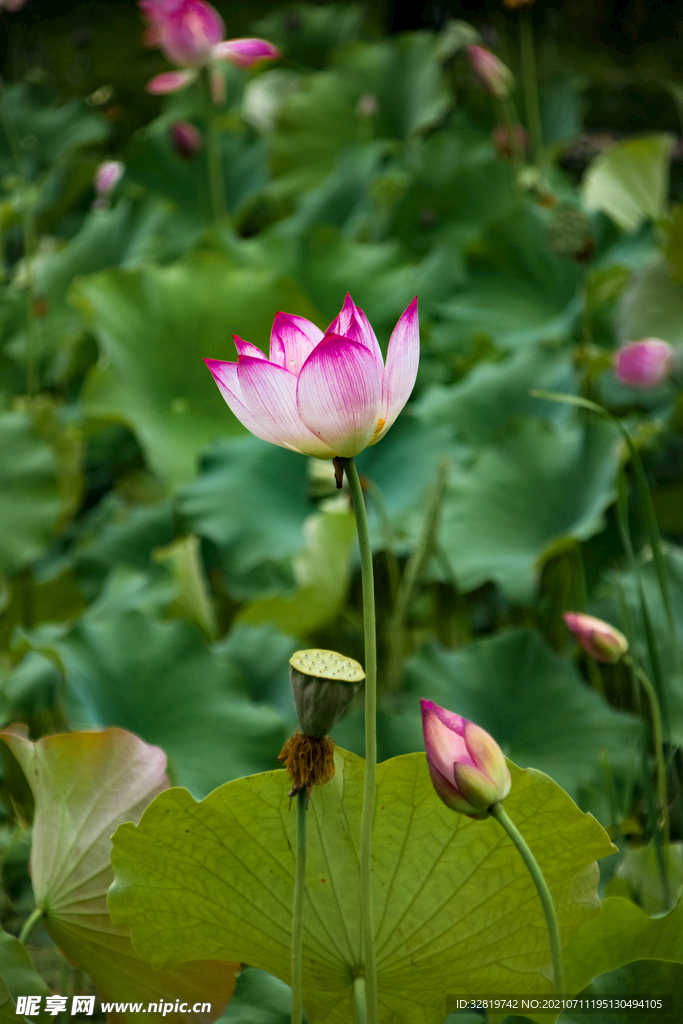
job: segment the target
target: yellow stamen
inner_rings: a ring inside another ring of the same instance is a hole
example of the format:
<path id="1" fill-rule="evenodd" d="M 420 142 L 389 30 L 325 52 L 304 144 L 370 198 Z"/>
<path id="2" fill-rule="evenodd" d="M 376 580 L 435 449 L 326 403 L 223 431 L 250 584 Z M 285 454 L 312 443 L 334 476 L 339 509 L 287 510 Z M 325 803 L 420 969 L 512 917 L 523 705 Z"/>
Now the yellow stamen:
<path id="1" fill-rule="evenodd" d="M 371 444 L 378 436 L 381 432 L 384 427 L 387 418 L 379 418 L 377 424 L 375 431 L 369 443 Z"/>

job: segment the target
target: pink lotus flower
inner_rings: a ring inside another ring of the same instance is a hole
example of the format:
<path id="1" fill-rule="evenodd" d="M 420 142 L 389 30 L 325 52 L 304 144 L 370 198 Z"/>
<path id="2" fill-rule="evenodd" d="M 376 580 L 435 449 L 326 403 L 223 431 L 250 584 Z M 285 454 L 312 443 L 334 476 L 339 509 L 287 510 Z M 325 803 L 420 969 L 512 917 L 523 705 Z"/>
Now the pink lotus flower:
<path id="1" fill-rule="evenodd" d="M 673 348 L 666 342 L 656 338 L 646 338 L 623 347 L 615 356 L 615 373 L 618 380 L 626 386 L 641 388 L 653 387 L 663 382 L 669 375 L 673 367 Z"/>
<path id="2" fill-rule="evenodd" d="M 503 801 L 511 789 L 511 777 L 502 751 L 493 738 L 479 726 L 427 700 L 421 700 L 424 739 L 429 771 L 437 795 L 451 809 L 475 819 L 487 818 L 491 805 Z"/>
<path id="3" fill-rule="evenodd" d="M 257 347 L 233 335 L 239 358 L 237 363 L 206 359 L 206 363 L 232 412 L 253 434 L 270 442 L 316 458 L 352 457 L 384 436 L 409 398 L 415 382 L 419 358 L 419 334 L 416 298 L 402 314 L 391 336 L 385 367 L 377 339 L 363 311 L 347 295 L 341 312 L 325 333 L 303 317 L 282 313 L 276 315 L 271 334 L 269 361 Z"/>
<path id="4" fill-rule="evenodd" d="M 514 85 L 514 78 L 508 67 L 486 48 L 475 45 L 469 45 L 467 50 L 471 66 L 484 88 L 498 99 L 504 99 L 509 95 Z"/>
<path id="5" fill-rule="evenodd" d="M 574 635 L 577 641 L 587 654 L 599 662 L 610 663 L 616 663 L 628 651 L 628 642 L 625 636 L 613 626 L 595 617 L 583 613 L 567 612 L 563 615 L 565 623 Z"/>
<path id="6" fill-rule="evenodd" d="M 268 41 L 254 38 L 224 40 L 225 25 L 218 11 L 204 0 L 138 0 L 148 25 L 144 38 L 146 45 L 160 48 L 169 61 L 186 70 L 160 74 L 147 83 L 146 90 L 154 94 L 174 92 L 185 87 L 196 79 L 198 68 L 209 65 L 216 60 L 224 60 L 244 69 L 259 60 L 279 57 L 277 49 Z"/>

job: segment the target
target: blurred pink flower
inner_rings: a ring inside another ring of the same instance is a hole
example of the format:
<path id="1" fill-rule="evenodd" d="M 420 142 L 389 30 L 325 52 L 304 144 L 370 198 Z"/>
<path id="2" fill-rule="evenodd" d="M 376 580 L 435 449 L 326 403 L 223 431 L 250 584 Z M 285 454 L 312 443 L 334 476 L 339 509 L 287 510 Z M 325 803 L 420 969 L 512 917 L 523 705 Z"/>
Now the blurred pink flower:
<path id="1" fill-rule="evenodd" d="M 666 342 L 656 338 L 646 338 L 629 344 L 618 351 L 615 358 L 615 375 L 620 382 L 627 386 L 641 388 L 653 387 L 663 382 L 669 375 L 673 367 L 673 348 Z"/>
<path id="2" fill-rule="evenodd" d="M 415 382 L 419 358 L 419 330 L 416 298 L 404 312 L 391 335 L 385 367 L 377 339 L 366 316 L 347 295 L 341 312 L 325 333 L 303 317 L 282 313 L 276 315 L 271 334 L 269 361 L 257 347 L 234 336 L 239 358 L 237 363 L 206 359 L 206 363 L 231 411 L 253 434 L 269 442 L 316 458 L 352 457 L 384 436 L 409 398 Z"/>
<path id="3" fill-rule="evenodd" d="M 431 779 L 438 796 L 451 809 L 475 819 L 485 819 L 492 805 L 505 799 L 511 789 L 511 778 L 503 753 L 494 739 L 479 726 L 429 700 L 421 700 L 421 706 L 425 746 Z"/>
<path id="4" fill-rule="evenodd" d="M 0 9 L 3 8 L 9 12 L 17 12 L 22 9 L 26 2 L 26 0 L 0 0 Z"/>
<path id="5" fill-rule="evenodd" d="M 100 163 L 96 170 L 93 181 L 96 193 L 96 197 L 92 204 L 94 210 L 106 209 L 110 206 L 109 199 L 125 170 L 125 166 L 121 161 L 111 160 Z"/>
<path id="6" fill-rule="evenodd" d="M 146 45 L 160 48 L 170 62 L 188 70 L 159 74 L 146 85 L 147 91 L 156 94 L 177 91 L 195 79 L 197 69 L 217 60 L 225 60 L 245 69 L 260 59 L 273 59 L 279 56 L 277 49 L 268 41 L 260 39 L 246 39 L 224 40 L 225 25 L 218 11 L 204 0 L 138 0 L 147 24 L 144 40 Z"/>
<path id="7" fill-rule="evenodd" d="M 180 157 L 186 160 L 191 160 L 202 147 L 202 136 L 196 127 L 191 123 L 184 121 L 177 121 L 172 124 L 169 131 L 172 146 Z"/>
<path id="8" fill-rule="evenodd" d="M 484 88 L 498 99 L 503 99 L 508 96 L 514 85 L 514 79 L 510 70 L 502 61 L 486 48 L 475 45 L 469 45 L 467 50 L 471 66 Z"/>
<path id="9" fill-rule="evenodd" d="M 626 637 L 612 625 L 588 614 L 572 612 L 565 612 L 563 616 L 565 623 L 574 635 L 577 641 L 589 656 L 600 662 L 609 663 L 616 663 L 628 651 L 628 643 Z"/>

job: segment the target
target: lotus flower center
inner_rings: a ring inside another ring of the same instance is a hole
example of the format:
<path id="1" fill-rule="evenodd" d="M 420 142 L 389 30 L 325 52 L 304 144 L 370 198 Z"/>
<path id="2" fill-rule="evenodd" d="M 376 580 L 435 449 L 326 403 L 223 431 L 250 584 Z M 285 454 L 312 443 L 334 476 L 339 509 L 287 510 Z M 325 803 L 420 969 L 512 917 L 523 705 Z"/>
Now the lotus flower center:
<path id="1" fill-rule="evenodd" d="M 370 444 L 377 438 L 379 434 L 382 430 L 386 422 L 386 418 L 379 418 L 377 424 L 375 431 L 371 439 Z"/>

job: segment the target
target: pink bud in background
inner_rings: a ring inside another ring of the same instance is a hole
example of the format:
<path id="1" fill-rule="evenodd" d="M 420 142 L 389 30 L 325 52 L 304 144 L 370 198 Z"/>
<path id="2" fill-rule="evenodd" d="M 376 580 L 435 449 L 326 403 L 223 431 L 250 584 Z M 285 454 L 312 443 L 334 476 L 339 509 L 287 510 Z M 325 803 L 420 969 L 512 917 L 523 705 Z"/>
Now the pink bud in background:
<path id="1" fill-rule="evenodd" d="M 209 359 L 205 360 L 228 406 L 244 426 L 259 438 L 316 458 L 352 457 L 384 436 L 409 398 L 415 382 L 419 358 L 419 330 L 416 298 L 400 317 L 389 342 L 385 366 L 374 331 L 364 313 L 347 295 L 341 312 L 324 334 L 315 324 L 298 316 L 278 312 L 271 331 L 270 360 L 255 346 L 233 335 L 239 356 L 237 363 Z"/>
<path id="2" fill-rule="evenodd" d="M 615 373 L 618 380 L 623 384 L 630 387 L 645 388 L 653 387 L 663 382 L 671 373 L 673 366 L 673 349 L 667 342 L 656 338 L 647 338 L 629 344 L 620 350 L 615 356 Z"/>
<path id="3" fill-rule="evenodd" d="M 3 8 L 9 12 L 17 12 L 22 9 L 26 2 L 26 0 L 0 0 L 0 9 Z"/>
<path id="4" fill-rule="evenodd" d="M 611 625 L 595 617 L 583 613 L 567 612 L 563 615 L 565 623 L 574 635 L 577 641 L 589 656 L 600 662 L 607 663 L 617 663 L 628 650 L 628 643 L 626 638 L 621 632 Z"/>
<path id="5" fill-rule="evenodd" d="M 196 127 L 190 123 L 185 121 L 177 121 L 170 127 L 169 132 L 171 143 L 177 154 L 182 158 L 190 161 L 202 147 L 202 136 Z"/>
<path id="6" fill-rule="evenodd" d="M 475 819 L 487 818 L 491 805 L 503 801 L 511 789 L 511 778 L 503 753 L 494 739 L 479 726 L 427 700 L 421 700 L 424 739 L 429 771 L 437 795 L 451 809 Z"/>
<path id="7" fill-rule="evenodd" d="M 125 165 L 119 161 L 104 161 L 97 167 L 94 179 L 94 183 L 97 194 L 101 198 L 109 196 L 124 173 Z"/>
<path id="8" fill-rule="evenodd" d="M 514 78 L 508 67 L 487 49 L 476 45 L 469 45 L 467 50 L 471 66 L 484 88 L 498 99 L 503 99 L 508 96 L 514 85 Z"/>

